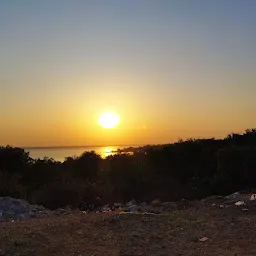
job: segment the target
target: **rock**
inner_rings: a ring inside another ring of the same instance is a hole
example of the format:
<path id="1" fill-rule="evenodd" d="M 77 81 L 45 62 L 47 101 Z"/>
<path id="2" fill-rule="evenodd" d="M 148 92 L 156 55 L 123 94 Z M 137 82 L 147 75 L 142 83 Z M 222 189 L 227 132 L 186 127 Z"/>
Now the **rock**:
<path id="1" fill-rule="evenodd" d="M 252 196 L 248 194 L 244 194 L 236 193 L 231 195 L 227 197 L 226 196 L 225 204 L 233 205 L 237 202 L 240 201 L 244 201 L 245 203 L 250 202 L 248 201 L 252 202 L 253 202 L 253 200 L 251 201 L 250 200 L 250 196 Z"/>
<path id="2" fill-rule="evenodd" d="M 31 218 L 33 216 L 34 218 L 35 215 L 28 213 L 22 213 L 24 214 L 20 214 L 19 219 L 24 220 Z"/>
<path id="3" fill-rule="evenodd" d="M 226 196 L 226 199 L 237 199 L 240 195 L 240 193 L 238 192 L 236 192 L 228 196 Z"/>
<path id="4" fill-rule="evenodd" d="M 206 198 L 202 199 L 201 198 L 201 202 L 210 203 L 215 203 L 219 201 L 224 199 L 224 197 L 220 196 L 213 195 L 215 196 L 210 196 Z"/>
<path id="5" fill-rule="evenodd" d="M 250 201 L 255 201 L 256 199 L 256 194 L 252 194 L 250 198 Z"/>
<path id="6" fill-rule="evenodd" d="M 56 210 L 55 209 L 54 214 L 59 215 L 66 215 L 71 213 L 72 212 L 68 210 L 63 208 L 60 208 Z"/>
<path id="7" fill-rule="evenodd" d="M 35 205 L 31 205 L 27 202 L 24 200 L 17 199 L 9 197 L 0 197 L 0 221 L 22 220 L 38 216 L 38 212 L 47 211 L 44 207 Z"/>
<path id="8" fill-rule="evenodd" d="M 162 206 L 161 208 L 163 212 L 169 212 L 175 210 L 179 209 L 178 208 L 178 207 L 177 203 L 171 202 L 165 202 L 161 204 L 163 205 Z"/>
<path id="9" fill-rule="evenodd" d="M 131 205 L 130 207 L 129 205 L 129 212 L 134 213 L 140 212 L 139 211 L 139 206 L 135 205 Z"/>
<path id="10" fill-rule="evenodd" d="M 147 205 L 147 203 L 145 202 L 143 202 L 139 205 L 142 207 L 146 207 Z"/>
<path id="11" fill-rule="evenodd" d="M 68 212 L 71 213 L 72 211 L 71 207 L 69 206 L 68 205 L 65 209 L 67 213 Z"/>
<path id="12" fill-rule="evenodd" d="M 134 200 L 132 200 L 126 204 L 127 207 L 134 206 L 132 205 L 137 205 L 136 201 Z"/>
<path id="13" fill-rule="evenodd" d="M 15 242 L 14 240 L 14 245 L 17 246 L 22 246 L 24 244 L 22 240 L 16 240 Z"/>
<path id="14" fill-rule="evenodd" d="M 250 197 L 248 194 L 242 194 L 238 192 L 236 192 L 226 197 L 227 202 L 226 200 L 225 203 L 226 204 L 232 204 L 230 205 L 234 204 L 239 201 L 248 201 Z"/>
<path id="15" fill-rule="evenodd" d="M 157 207 L 161 206 L 162 204 L 161 200 L 157 199 L 156 199 L 152 201 L 151 204 L 152 206 Z"/>
<path id="16" fill-rule="evenodd" d="M 81 230 L 78 230 L 77 233 L 79 235 L 83 235 L 85 233 Z"/>
<path id="17" fill-rule="evenodd" d="M 193 237 L 192 240 L 194 242 L 198 242 L 200 240 L 196 237 Z"/>
<path id="18" fill-rule="evenodd" d="M 179 201 L 177 205 L 178 209 L 186 209 L 190 207 L 191 207 L 191 203 L 185 199 L 184 198 L 180 201 Z"/>
<path id="19" fill-rule="evenodd" d="M 117 208 L 121 208 L 122 207 L 122 203 L 114 203 L 114 207 Z"/>
<path id="20" fill-rule="evenodd" d="M 107 205 L 106 205 L 102 207 L 101 212 L 108 213 L 106 212 L 111 212 L 112 211 L 110 207 Z"/>

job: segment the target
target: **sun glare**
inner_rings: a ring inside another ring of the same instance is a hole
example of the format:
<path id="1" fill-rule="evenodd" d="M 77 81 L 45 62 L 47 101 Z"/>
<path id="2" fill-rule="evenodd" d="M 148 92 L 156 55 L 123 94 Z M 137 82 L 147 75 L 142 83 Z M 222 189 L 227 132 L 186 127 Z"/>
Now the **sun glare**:
<path id="1" fill-rule="evenodd" d="M 111 112 L 105 112 L 101 114 L 98 120 L 99 125 L 103 128 L 107 129 L 111 129 L 116 127 L 119 123 L 119 118 L 118 114 Z"/>

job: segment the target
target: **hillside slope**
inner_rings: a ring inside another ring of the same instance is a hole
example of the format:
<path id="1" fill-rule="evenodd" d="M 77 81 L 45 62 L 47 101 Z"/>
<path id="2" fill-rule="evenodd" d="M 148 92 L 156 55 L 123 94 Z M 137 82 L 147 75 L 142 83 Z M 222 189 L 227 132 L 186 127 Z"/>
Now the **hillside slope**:
<path id="1" fill-rule="evenodd" d="M 48 216 L 40 218 L 14 222 L 4 222 L 0 223 L 0 255 L 27 256 L 35 255 L 86 256 L 100 256 L 104 255 L 113 256 L 122 256 L 143 255 L 147 256 L 182 255 L 214 255 L 237 256 L 256 255 L 256 246 L 255 242 L 256 232 L 256 216 L 254 210 L 244 211 L 240 208 L 233 207 L 229 208 L 200 207 L 176 211 L 167 215 L 152 215 L 130 214 L 106 213 L 74 213 L 69 215 L 57 216 Z M 202 243 L 197 239 L 203 237 L 207 237 L 210 239 Z"/>

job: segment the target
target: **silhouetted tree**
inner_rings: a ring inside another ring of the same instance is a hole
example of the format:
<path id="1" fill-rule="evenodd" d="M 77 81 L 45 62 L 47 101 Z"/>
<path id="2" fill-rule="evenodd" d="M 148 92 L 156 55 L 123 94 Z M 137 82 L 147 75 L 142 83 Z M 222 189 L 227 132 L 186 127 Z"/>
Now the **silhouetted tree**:
<path id="1" fill-rule="evenodd" d="M 40 203 L 51 208 L 62 207 L 68 204 L 74 207 L 81 205 L 97 205 L 103 202 L 127 201 L 133 198 L 139 201 L 150 200 L 157 198 L 165 200 L 178 200 L 182 198 L 198 198 L 213 194 L 225 194 L 240 189 L 256 187 L 256 129 L 247 129 L 243 134 L 231 133 L 226 138 L 217 140 L 213 138 L 207 139 L 196 139 L 180 140 L 173 144 L 145 146 L 136 148 L 119 149 L 118 154 L 103 159 L 94 152 L 85 152 L 79 156 L 69 157 L 62 163 L 50 158 L 36 159 L 31 159 L 28 152 L 20 148 L 6 147 L 0 147 L 0 196 L 11 196 L 24 198 L 35 203 Z M 128 153 L 132 150 L 133 154 Z"/>

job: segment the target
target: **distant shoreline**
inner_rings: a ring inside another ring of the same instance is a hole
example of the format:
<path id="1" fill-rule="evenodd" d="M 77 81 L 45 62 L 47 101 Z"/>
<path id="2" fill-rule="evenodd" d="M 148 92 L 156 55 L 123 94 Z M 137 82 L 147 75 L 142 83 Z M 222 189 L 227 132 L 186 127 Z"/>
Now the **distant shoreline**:
<path id="1" fill-rule="evenodd" d="M 21 148 L 29 150 L 34 149 L 32 150 L 39 149 L 64 149 L 85 148 L 90 148 L 107 147 L 123 147 L 121 148 L 128 147 L 140 147 L 144 145 L 88 145 L 86 146 L 40 146 L 24 147 L 19 147 Z"/>

